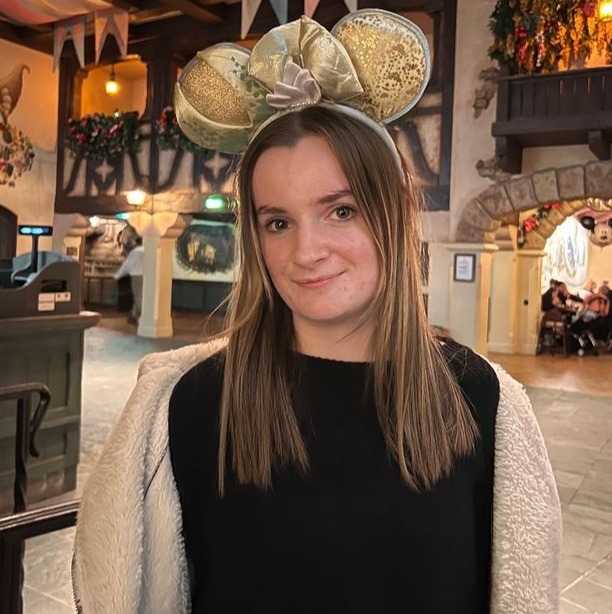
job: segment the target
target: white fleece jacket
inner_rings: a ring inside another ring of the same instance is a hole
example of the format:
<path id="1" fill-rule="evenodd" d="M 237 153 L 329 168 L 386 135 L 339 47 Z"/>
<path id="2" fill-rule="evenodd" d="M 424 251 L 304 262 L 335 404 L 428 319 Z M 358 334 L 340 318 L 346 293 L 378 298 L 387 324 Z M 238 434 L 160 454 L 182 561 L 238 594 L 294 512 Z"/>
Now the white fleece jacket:
<path id="1" fill-rule="evenodd" d="M 168 445 L 168 413 L 169 399 L 175 384 L 186 371 L 218 349 L 220 343 L 187 346 L 178 350 L 148 356 L 141 362 L 137 384 L 85 488 L 77 524 L 73 563 L 73 585 L 78 612 L 85 614 L 187 614 L 190 610 L 187 566 L 181 530 L 181 510 L 172 471 Z M 559 611 L 558 573 L 561 542 L 561 519 L 559 499 L 543 440 L 524 389 L 498 366 L 493 364 L 500 382 L 500 397 L 496 425 L 491 614 L 553 614 Z"/>

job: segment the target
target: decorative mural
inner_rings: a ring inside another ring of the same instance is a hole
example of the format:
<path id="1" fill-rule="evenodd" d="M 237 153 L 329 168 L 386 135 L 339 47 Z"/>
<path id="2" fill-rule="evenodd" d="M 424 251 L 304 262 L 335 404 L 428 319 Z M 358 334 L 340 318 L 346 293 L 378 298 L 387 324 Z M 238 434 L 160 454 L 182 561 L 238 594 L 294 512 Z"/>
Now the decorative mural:
<path id="1" fill-rule="evenodd" d="M 0 79 L 0 186 L 5 185 L 14 187 L 16 180 L 20 178 L 23 173 L 29 171 L 32 167 L 34 156 L 33 146 L 26 135 L 20 130 L 8 122 L 8 117 L 18 103 L 22 91 L 23 75 L 25 71 L 30 72 L 30 68 L 25 64 L 19 64 L 7 75 Z"/>
<path id="2" fill-rule="evenodd" d="M 230 223 L 200 220 L 194 220 L 176 241 L 173 270 L 173 278 L 182 280 L 230 282 L 234 281 L 234 226 Z"/>
<path id="3" fill-rule="evenodd" d="M 572 287 L 580 287 L 584 285 L 588 276 L 588 261 L 589 231 L 583 227 L 575 217 L 571 216 L 558 226 L 546 243 L 542 265 L 542 272 L 541 285 L 542 293 L 548 289 L 550 280 L 555 279 L 562 281 Z"/>
<path id="4" fill-rule="evenodd" d="M 581 225 L 589 231 L 589 241 L 593 244 L 599 247 L 605 247 L 612 244 L 612 217 L 608 217 L 607 219 L 597 219 L 592 215 L 585 215 L 579 218 Z"/>
<path id="5" fill-rule="evenodd" d="M 416 107 L 406 116 L 391 124 L 390 131 L 392 137 L 406 164 L 407 169 L 413 181 L 414 185 L 422 189 L 427 209 L 431 211 L 440 210 L 448 210 L 449 206 L 448 187 L 443 185 L 440 173 L 441 163 L 442 115 L 442 94 L 426 94 Z"/>

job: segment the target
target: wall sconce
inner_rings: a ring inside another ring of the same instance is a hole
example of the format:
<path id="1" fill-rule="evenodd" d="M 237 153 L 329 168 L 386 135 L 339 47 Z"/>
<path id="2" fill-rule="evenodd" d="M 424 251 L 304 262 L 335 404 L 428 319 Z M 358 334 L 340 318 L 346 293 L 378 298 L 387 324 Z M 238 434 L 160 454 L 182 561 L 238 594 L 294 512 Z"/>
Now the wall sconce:
<path id="1" fill-rule="evenodd" d="M 612 0 L 600 0 L 598 12 L 600 20 L 605 21 L 612 21 Z"/>
<path id="2" fill-rule="evenodd" d="M 128 203 L 133 206 L 142 206 L 146 199 L 147 194 L 144 190 L 140 189 L 131 190 L 126 192 L 125 195 Z"/>
<path id="3" fill-rule="evenodd" d="M 119 86 L 116 80 L 116 75 L 114 69 L 114 62 L 112 65 L 111 71 L 109 75 L 109 79 L 105 83 L 105 91 L 107 95 L 112 96 L 117 95 L 119 88 Z"/>

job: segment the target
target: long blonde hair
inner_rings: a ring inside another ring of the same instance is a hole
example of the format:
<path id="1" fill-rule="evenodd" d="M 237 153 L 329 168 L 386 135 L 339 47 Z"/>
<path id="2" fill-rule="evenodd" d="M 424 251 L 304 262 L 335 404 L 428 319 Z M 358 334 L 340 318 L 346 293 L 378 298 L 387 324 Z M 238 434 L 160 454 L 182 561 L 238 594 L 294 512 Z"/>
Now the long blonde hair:
<path id="1" fill-rule="evenodd" d="M 258 133 L 245 152 L 238 171 L 239 210 L 237 227 L 238 275 L 229 302 L 226 332 L 228 336 L 220 417 L 218 464 L 218 487 L 223 494 L 226 462 L 231 447 L 231 465 L 240 483 L 250 483 L 263 488 L 271 487 L 273 467 L 291 463 L 307 472 L 308 455 L 292 402 L 295 380 L 294 334 L 291 313 L 271 283 L 258 241 L 255 209 L 252 197 L 252 181 L 255 164 L 263 152 L 272 147 L 293 147 L 307 134 L 324 138 L 337 156 L 377 248 L 381 270 L 378 287 L 368 316 L 376 319 L 375 336 L 372 342 L 374 397 L 381 430 L 408 487 L 428 489 L 449 472 L 457 458 L 472 453 L 477 435 L 477 426 L 427 320 L 420 289 L 420 254 L 421 244 L 419 208 L 390 148 L 372 129 L 348 115 L 327 108 L 311 107 L 281 116 Z"/>

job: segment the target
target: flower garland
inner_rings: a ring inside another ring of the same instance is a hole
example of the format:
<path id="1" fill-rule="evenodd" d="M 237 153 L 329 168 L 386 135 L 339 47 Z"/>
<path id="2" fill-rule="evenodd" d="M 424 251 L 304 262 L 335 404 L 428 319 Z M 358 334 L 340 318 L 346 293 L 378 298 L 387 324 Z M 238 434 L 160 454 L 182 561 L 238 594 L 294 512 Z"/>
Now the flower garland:
<path id="1" fill-rule="evenodd" d="M 589 58 L 595 50 L 609 54 L 612 50 L 612 24 L 599 19 L 597 15 L 597 3 L 589 0 L 497 0 L 489 25 L 495 41 L 489 49 L 489 57 L 508 67 L 510 74 L 532 74 L 557 70 L 560 61 L 567 67 L 575 60 L 583 61 Z"/>
<path id="2" fill-rule="evenodd" d="M 124 153 L 132 153 L 138 150 L 139 132 L 138 118 L 136 112 L 123 113 L 117 112 L 112 115 L 107 115 L 96 113 L 68 121 L 68 129 L 65 139 L 66 146 L 75 157 L 81 157 L 96 162 L 102 162 L 106 160 L 113 160 Z"/>
<path id="3" fill-rule="evenodd" d="M 527 239 L 526 235 L 540 227 L 540 220 L 547 218 L 550 211 L 553 210 L 560 210 L 562 205 L 558 203 L 553 204 L 545 204 L 538 208 L 536 212 L 525 219 L 520 225 L 518 229 L 518 233 L 517 242 L 519 247 L 523 247 L 525 244 Z"/>
<path id="4" fill-rule="evenodd" d="M 561 33 L 567 42 L 562 56 L 565 66 L 576 60 L 581 61 L 588 59 L 593 53 L 598 52 L 608 56 L 612 51 L 612 21 L 602 21 L 597 14 L 597 3 L 590 1 L 580 2 L 578 7 L 569 14 L 568 25 L 567 29 Z"/>
<path id="5" fill-rule="evenodd" d="M 178 123 L 174 109 L 171 105 L 167 105 L 162 111 L 156 122 L 157 143 L 160 150 L 181 150 L 196 153 L 206 153 L 208 150 L 198 145 L 185 136 Z"/>
<path id="6" fill-rule="evenodd" d="M 28 171 L 32 168 L 33 160 L 35 156 L 32 144 L 24 133 L 8 123 L 7 117 L 4 113 L 0 113 L 0 185 L 8 185 L 8 187 L 15 187 L 15 182 L 23 173 Z"/>

